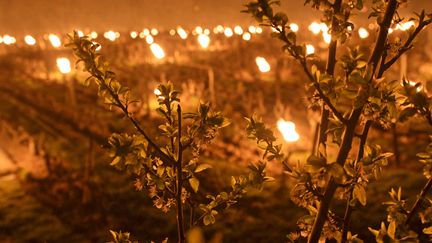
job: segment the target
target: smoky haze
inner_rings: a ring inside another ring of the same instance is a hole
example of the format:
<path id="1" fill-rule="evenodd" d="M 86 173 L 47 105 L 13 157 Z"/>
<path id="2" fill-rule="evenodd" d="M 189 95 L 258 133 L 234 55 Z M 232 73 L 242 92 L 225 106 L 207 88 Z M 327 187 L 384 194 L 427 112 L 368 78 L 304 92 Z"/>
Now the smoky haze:
<path id="1" fill-rule="evenodd" d="M 240 13 L 246 0 L 121 0 L 0 0 L 0 34 L 9 34 L 20 35 L 28 33 L 68 32 L 74 29 L 90 29 L 100 31 L 110 29 L 122 30 L 141 29 L 145 27 L 171 28 L 179 25 L 189 27 L 198 25 L 211 27 L 219 24 L 226 25 L 246 25 L 254 23 L 250 16 Z M 305 24 L 309 22 L 320 18 L 319 13 L 303 6 L 303 0 L 282 0 L 283 10 L 287 12 L 291 20 Z M 413 0 L 408 9 L 419 9 L 424 8 L 432 12 L 432 0 Z"/>

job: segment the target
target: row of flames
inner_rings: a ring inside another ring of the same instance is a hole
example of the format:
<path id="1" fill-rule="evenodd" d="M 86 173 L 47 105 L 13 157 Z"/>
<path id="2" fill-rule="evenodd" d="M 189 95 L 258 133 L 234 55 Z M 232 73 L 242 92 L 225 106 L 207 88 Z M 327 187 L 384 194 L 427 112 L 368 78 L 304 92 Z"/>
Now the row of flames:
<path id="1" fill-rule="evenodd" d="M 154 41 L 154 37 L 160 33 L 156 28 L 152 29 L 145 29 L 141 32 L 132 31 L 129 36 L 133 39 L 140 38 L 145 40 L 149 45 L 151 51 L 156 59 L 164 59 L 166 55 L 162 47 Z M 244 41 L 249 41 L 253 34 L 262 34 L 262 27 L 250 26 L 245 30 L 240 26 L 236 26 L 232 28 L 219 25 L 213 29 L 213 34 L 222 34 L 229 38 L 235 35 L 240 35 Z M 202 48 L 207 49 L 211 41 L 210 35 L 211 31 L 198 26 L 194 30 L 188 31 L 180 27 L 170 30 L 169 33 L 172 36 L 178 35 L 182 39 L 186 39 L 191 35 L 196 36 L 198 42 Z M 277 126 L 285 141 L 290 142 L 298 141 L 300 137 L 296 131 L 294 122 L 281 119 L 277 122 Z M 323 23 L 314 22 L 307 28 L 315 35 L 322 33 L 324 42 L 329 43 L 331 40 L 331 36 L 328 32 L 329 28 Z M 71 63 L 69 59 L 65 57 L 59 57 L 56 61 L 59 72 L 65 75 L 71 72 Z M 259 71 L 265 73 L 270 72 L 271 68 L 270 64 L 264 57 L 258 56 L 255 60 Z M 395 29 L 390 29 L 389 34 L 396 30 L 406 31 L 415 26 L 415 24 L 412 20 L 407 22 L 397 24 Z M 54 34 L 49 34 L 47 38 L 54 48 L 59 48 L 62 44 L 60 37 Z M 104 33 L 103 37 L 113 42 L 120 37 L 120 33 L 111 30 Z M 8 45 L 16 43 L 15 37 L 5 35 L 0 37 L 0 42 Z M 358 34 L 360 38 L 364 39 L 369 37 L 369 31 L 363 27 L 358 29 Z M 36 39 L 30 35 L 25 35 L 24 40 L 27 45 L 32 46 L 36 44 Z M 310 55 L 315 53 L 315 47 L 311 44 L 306 44 L 306 54 Z M 300 28 L 297 24 L 293 23 L 289 25 L 292 32 L 298 32 Z M 97 38 L 98 34 L 94 31 L 87 34 L 93 39 Z M 79 36 L 84 36 L 83 32 L 79 30 L 77 32 Z M 368 29 L 373 29 L 374 25 L 370 25 Z M 156 88 L 155 94 L 161 93 Z"/>
<path id="2" fill-rule="evenodd" d="M 258 26 L 251 26 L 244 28 L 240 26 L 230 27 L 219 25 L 212 30 L 198 26 L 189 31 L 181 27 L 169 30 L 169 33 L 172 37 L 177 35 L 182 39 L 186 39 L 191 35 L 196 36 L 197 34 L 199 43 L 205 48 L 207 48 L 210 41 L 209 36 L 212 32 L 215 34 L 222 34 L 229 38 L 235 35 L 241 36 L 245 41 L 249 41 L 252 37 L 253 34 L 261 34 L 264 30 Z M 322 34 L 323 41 L 328 44 L 331 40 L 331 36 L 329 33 L 329 27 L 324 23 L 312 22 L 307 29 L 314 35 Z M 155 36 L 159 35 L 159 30 L 155 28 L 150 29 L 146 28 L 141 31 L 142 32 L 133 31 L 129 34 L 132 39 L 140 38 L 145 39 L 147 43 L 151 44 Z M 389 29 L 390 34 L 398 30 L 403 31 L 407 31 L 415 26 L 415 22 L 411 20 L 406 22 L 396 24 L 394 28 Z M 368 30 L 373 30 L 377 28 L 377 25 L 370 23 L 368 28 L 360 27 L 357 32 L 359 37 L 362 39 L 368 38 L 370 34 Z M 5 34 L 7 35 L 0 36 L 0 44 L 12 45 L 16 43 L 17 39 L 15 37 Z M 114 41 L 120 37 L 120 33 L 112 30 L 103 33 L 103 37 L 111 41 Z M 51 43 L 53 47 L 57 48 L 61 46 L 60 38 L 54 34 L 49 34 L 48 39 Z M 31 46 L 36 44 L 36 39 L 30 35 L 26 35 L 23 40 L 26 44 Z M 295 23 L 291 23 L 289 27 L 291 31 L 296 32 L 300 31 L 300 26 Z M 98 38 L 98 32 L 93 31 L 88 34 L 94 39 Z M 84 32 L 78 29 L 78 33 L 83 36 Z M 277 31 L 274 28 L 273 31 Z"/>

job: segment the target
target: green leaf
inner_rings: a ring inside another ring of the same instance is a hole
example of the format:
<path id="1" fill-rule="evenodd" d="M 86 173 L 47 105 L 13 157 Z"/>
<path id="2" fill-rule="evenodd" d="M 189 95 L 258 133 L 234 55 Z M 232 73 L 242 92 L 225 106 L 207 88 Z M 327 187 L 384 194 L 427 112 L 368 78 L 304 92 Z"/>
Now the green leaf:
<path id="1" fill-rule="evenodd" d="M 364 206 L 366 205 L 366 193 L 365 189 L 362 185 L 356 184 L 354 187 L 353 193 L 355 197 L 356 198 L 357 198 L 360 203 Z"/>
<path id="2" fill-rule="evenodd" d="M 201 172 L 207 169 L 212 168 L 212 166 L 208 164 L 201 164 L 197 166 L 194 172 L 197 173 Z"/>
<path id="3" fill-rule="evenodd" d="M 432 156 L 428 153 L 423 153 L 425 152 L 421 153 L 418 153 L 417 156 L 418 157 L 422 159 L 427 159 L 431 157 Z"/>
<path id="4" fill-rule="evenodd" d="M 432 235 L 432 225 L 431 227 L 425 228 L 423 229 L 423 233 L 430 235 Z"/>
<path id="5" fill-rule="evenodd" d="M 399 121 L 403 122 L 407 120 L 409 120 L 407 119 L 413 116 L 417 113 L 417 109 L 412 107 L 409 107 L 405 109 L 400 113 L 399 117 Z"/>
<path id="6" fill-rule="evenodd" d="M 345 163 L 344 167 L 345 171 L 347 174 L 348 175 L 352 177 L 356 174 L 356 172 L 354 168 L 348 163 Z"/>
<path id="7" fill-rule="evenodd" d="M 115 166 L 116 165 L 121 161 L 121 157 L 120 156 L 116 156 L 112 161 L 110 164 L 111 166 Z"/>
<path id="8" fill-rule="evenodd" d="M 390 238 L 394 240 L 395 240 L 396 227 L 396 223 L 393 219 L 393 221 L 391 221 L 388 227 L 387 232 Z"/>
<path id="9" fill-rule="evenodd" d="M 362 10 L 363 8 L 363 0 L 357 0 L 356 7 L 358 10 Z"/>
<path id="10" fill-rule="evenodd" d="M 342 166 L 337 163 L 333 163 L 331 164 L 330 164 L 328 168 L 328 172 L 334 177 L 337 178 L 341 178 L 344 174 L 344 170 Z"/>
<path id="11" fill-rule="evenodd" d="M 206 214 L 208 215 L 204 216 L 203 221 L 206 226 L 214 223 L 215 221 L 215 217 L 211 214 Z"/>
<path id="12" fill-rule="evenodd" d="M 320 168 L 326 166 L 326 159 L 323 157 L 319 157 L 314 155 L 310 155 L 312 156 L 309 156 L 307 160 L 307 164 L 311 165 L 311 166 Z"/>
<path id="13" fill-rule="evenodd" d="M 188 180 L 190 185 L 196 194 L 198 192 L 199 186 L 200 183 L 198 179 L 194 177 L 192 177 Z"/>

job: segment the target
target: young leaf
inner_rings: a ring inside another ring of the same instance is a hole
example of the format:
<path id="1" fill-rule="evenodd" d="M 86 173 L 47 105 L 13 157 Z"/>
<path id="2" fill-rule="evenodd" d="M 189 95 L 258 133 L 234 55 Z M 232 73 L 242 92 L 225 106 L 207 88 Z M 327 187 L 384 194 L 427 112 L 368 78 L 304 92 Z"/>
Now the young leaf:
<path id="1" fill-rule="evenodd" d="M 366 205 L 366 193 L 365 189 L 362 185 L 356 184 L 354 187 L 353 193 L 355 197 L 356 198 L 357 198 L 360 203 L 364 206 Z"/>
<path id="2" fill-rule="evenodd" d="M 200 183 L 198 179 L 194 177 L 192 177 L 188 180 L 190 185 L 191 186 L 195 193 L 197 193 L 199 188 L 199 183 Z"/>

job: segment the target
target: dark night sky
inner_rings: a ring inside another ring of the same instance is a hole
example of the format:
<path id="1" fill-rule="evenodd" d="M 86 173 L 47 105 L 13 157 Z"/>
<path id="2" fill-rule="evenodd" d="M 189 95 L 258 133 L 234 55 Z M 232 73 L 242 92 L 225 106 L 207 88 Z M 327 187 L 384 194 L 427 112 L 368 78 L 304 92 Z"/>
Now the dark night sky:
<path id="1" fill-rule="evenodd" d="M 141 29 L 145 27 L 173 27 L 180 25 L 188 27 L 197 25 L 208 26 L 214 26 L 218 24 L 232 25 L 239 24 L 250 24 L 255 22 L 248 16 L 241 13 L 242 6 L 247 0 L 130 0 L 0 0 L 0 33 L 16 34 L 50 32 L 67 32 L 75 28 L 88 28 L 100 30 L 114 29 L 118 30 Z M 282 0 L 282 4 L 292 20 L 296 22 L 306 21 L 310 22 L 314 19 L 319 19 L 318 13 L 303 7 L 303 0 Z M 412 0 L 410 7 L 415 9 L 424 8 L 432 12 L 432 0 Z"/>

